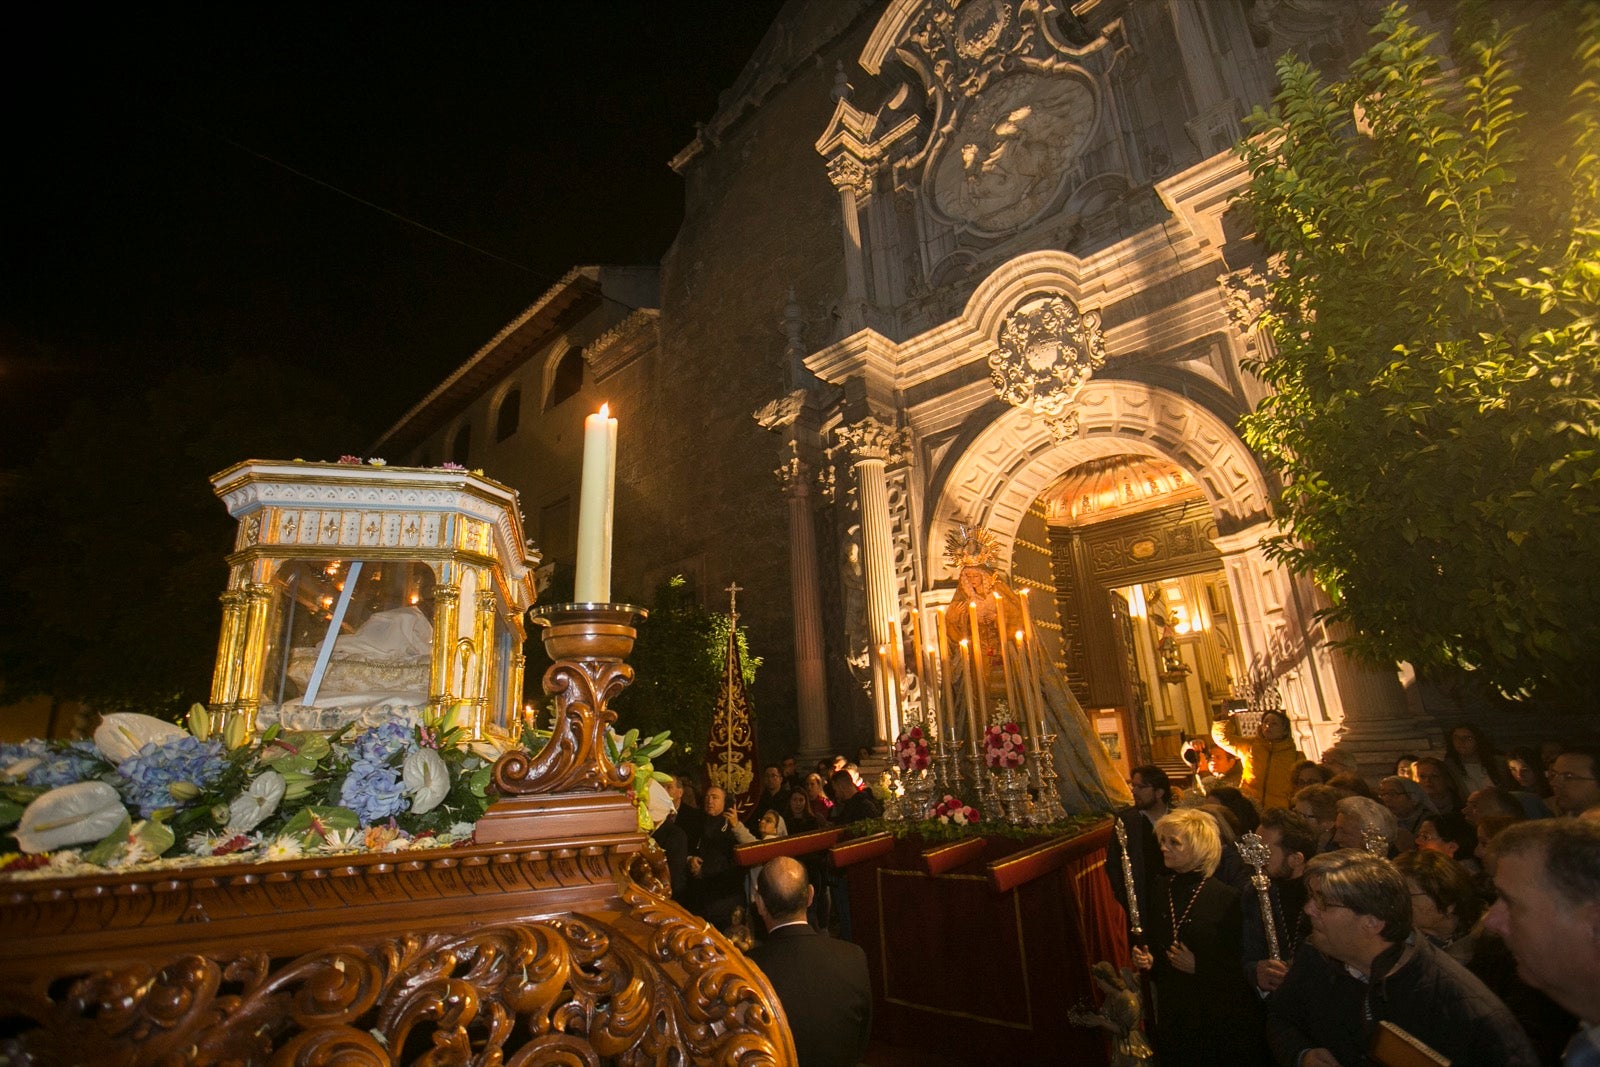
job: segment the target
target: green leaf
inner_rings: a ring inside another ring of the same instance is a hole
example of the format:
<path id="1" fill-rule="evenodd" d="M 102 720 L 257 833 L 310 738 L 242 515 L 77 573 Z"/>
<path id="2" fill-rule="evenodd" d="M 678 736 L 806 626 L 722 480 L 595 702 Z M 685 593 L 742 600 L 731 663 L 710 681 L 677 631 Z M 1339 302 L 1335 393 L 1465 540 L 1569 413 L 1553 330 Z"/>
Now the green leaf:
<path id="1" fill-rule="evenodd" d="M 115 829 L 82 856 L 85 862 L 101 866 L 107 865 L 125 845 L 132 827 L 131 816 L 125 815 L 122 820 Z"/>
<path id="2" fill-rule="evenodd" d="M 343 807 L 311 805 L 303 809 L 285 823 L 280 833 L 285 835 L 306 837 L 309 843 L 319 843 L 325 835 L 315 828 L 319 826 L 324 830 L 349 830 L 359 828 L 359 818 L 354 811 Z"/>

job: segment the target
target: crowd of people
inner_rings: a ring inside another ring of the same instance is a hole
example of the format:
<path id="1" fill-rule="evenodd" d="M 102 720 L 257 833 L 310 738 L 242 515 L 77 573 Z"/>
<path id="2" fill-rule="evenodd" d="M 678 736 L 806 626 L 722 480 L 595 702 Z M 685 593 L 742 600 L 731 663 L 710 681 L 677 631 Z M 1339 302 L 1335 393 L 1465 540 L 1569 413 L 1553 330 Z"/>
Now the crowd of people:
<path id="1" fill-rule="evenodd" d="M 785 1009 L 801 1067 L 857 1064 L 865 1052 L 871 1029 L 871 995 L 865 953 L 853 943 L 846 880 L 816 851 L 800 859 L 781 857 L 747 870 L 735 861 L 735 846 L 882 817 L 883 806 L 861 777 L 859 765 L 838 754 L 803 773 L 793 756 L 762 768 L 760 795 L 741 820 L 721 787 L 712 784 L 698 794 L 693 783 L 680 776 L 668 788 L 674 809 L 654 830 L 654 838 L 665 854 L 673 898 L 726 933 L 764 972 Z M 760 941 L 752 917 L 760 920 Z"/>
<path id="2" fill-rule="evenodd" d="M 666 857 L 673 897 L 694 913 L 743 941 L 755 899 L 757 870 L 744 871 L 734 860 L 735 846 L 882 817 L 883 806 L 861 777 L 859 765 L 838 754 L 803 772 L 793 756 L 762 768 L 760 796 L 742 817 L 730 805 L 723 789 L 712 784 L 701 792 L 686 777 L 676 777 L 669 788 L 674 812 L 658 825 L 653 835 Z M 814 894 L 807 913 L 819 930 L 836 929 L 847 941 L 851 933 L 848 904 L 842 878 L 826 865 L 824 856 L 815 852 L 804 863 Z"/>
<path id="3" fill-rule="evenodd" d="M 1132 959 L 1149 985 L 1147 1028 L 1160 1067 L 1207 1064 L 1351 1067 L 1373 1062 L 1388 1041 L 1420 1041 L 1458 1066 L 1600 1065 L 1600 748 L 1558 742 L 1503 754 L 1473 726 L 1448 731 L 1444 756 L 1401 754 L 1391 774 L 1369 776 L 1336 749 L 1311 762 L 1295 749 L 1286 716 L 1268 711 L 1251 735 L 1224 718 L 1209 739 L 1190 742 L 1184 755 L 1195 770 L 1178 784 L 1158 765 L 1137 766 L 1129 775 L 1134 804 L 1121 812 L 1130 878 L 1123 878 L 1122 846 L 1113 838 L 1105 868 L 1118 901 L 1141 921 L 1130 937 Z M 881 803 L 843 755 L 802 770 L 792 758 L 763 768 L 760 797 L 740 820 L 720 788 L 673 783 L 674 812 L 655 831 L 668 862 L 674 897 L 748 949 L 785 1006 L 802 1064 L 857 1063 L 871 1032 L 871 1001 L 865 954 L 853 943 L 846 883 L 818 852 L 745 870 L 733 858 L 739 844 L 882 817 Z M 819 975 L 833 994 L 817 999 Z M 765 926 L 759 943 L 748 927 Z"/>
<path id="4" fill-rule="evenodd" d="M 1250 738 L 1230 719 L 1219 721 L 1211 739 L 1191 742 L 1184 755 L 1196 772 L 1180 791 L 1164 769 L 1150 764 L 1131 771 L 1134 806 L 1122 813 L 1131 879 L 1122 878 L 1122 848 L 1114 838 L 1107 864 L 1115 895 L 1141 923 L 1131 936 L 1133 960 L 1152 986 L 1150 1034 L 1161 1067 L 1213 1063 L 1318 1067 L 1367 1065 L 1389 1041 L 1420 1041 L 1457 1065 L 1600 1064 L 1600 748 L 1560 741 L 1503 755 L 1476 727 L 1458 726 L 1446 733 L 1445 755 L 1400 755 L 1392 774 L 1370 779 L 1336 749 L 1314 763 L 1294 749 L 1285 717 L 1269 711 Z M 1264 891 L 1238 846 L 1246 834 L 1258 834 Z M 1127 907 L 1130 880 L 1137 909 Z"/>

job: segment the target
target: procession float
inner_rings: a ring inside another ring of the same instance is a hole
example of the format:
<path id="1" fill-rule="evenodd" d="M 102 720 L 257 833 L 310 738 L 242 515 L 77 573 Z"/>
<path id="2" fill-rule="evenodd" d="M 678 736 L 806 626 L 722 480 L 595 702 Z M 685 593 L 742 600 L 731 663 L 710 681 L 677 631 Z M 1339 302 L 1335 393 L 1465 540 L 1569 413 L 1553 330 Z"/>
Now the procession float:
<path id="1" fill-rule="evenodd" d="M 627 663 L 641 609 L 609 602 L 609 463 L 602 420 L 595 480 L 586 473 L 580 534 L 594 549 L 580 556 L 580 603 L 535 607 L 534 565 L 514 492 L 477 472 L 362 463 L 244 462 L 214 476 L 213 487 L 237 522 L 211 696 L 181 726 L 138 715 L 107 715 L 92 740 L 4 746 L 0 818 L 21 846 L 0 871 L 0 1056 L 14 1064 L 119 1063 L 781 1064 L 793 1061 L 792 1041 L 768 982 L 723 936 L 667 898 L 639 808 L 658 740 L 613 732 L 610 702 L 633 678 Z M 522 644 L 531 619 L 554 663 L 542 678 L 550 715 L 524 709 Z"/>
<path id="2" fill-rule="evenodd" d="M 210 698 L 177 724 L 138 714 L 107 714 L 91 739 L 0 746 L 0 822 L 20 851 L 1 857 L 0 1055 L 13 1064 L 124 1063 L 780 1064 L 793 1062 L 792 1038 L 768 982 L 729 939 L 670 899 L 664 860 L 650 842 L 649 783 L 666 739 L 616 731 L 610 702 L 633 678 L 627 664 L 643 609 L 610 601 L 609 537 L 615 422 L 603 412 L 588 419 L 575 603 L 534 606 L 537 553 L 524 538 L 516 493 L 476 471 L 363 463 L 243 462 L 213 477 L 213 488 L 237 522 Z M 1104 1059 L 1106 1039 L 1061 1009 L 1094 998 L 1093 959 L 1126 960 L 1125 932 L 1102 867 L 1120 782 L 1059 675 L 1035 645 L 1026 603 L 997 571 L 984 531 L 964 529 L 950 551 L 968 605 L 917 658 L 925 701 L 900 719 L 882 822 L 759 842 L 738 851 L 746 867 L 786 853 L 839 870 L 858 942 L 869 947 L 877 1034 L 888 1043 L 977 1063 L 1002 1046 L 1022 1056 Z M 535 625 L 553 664 L 543 675 L 544 705 L 525 703 L 523 642 Z"/>

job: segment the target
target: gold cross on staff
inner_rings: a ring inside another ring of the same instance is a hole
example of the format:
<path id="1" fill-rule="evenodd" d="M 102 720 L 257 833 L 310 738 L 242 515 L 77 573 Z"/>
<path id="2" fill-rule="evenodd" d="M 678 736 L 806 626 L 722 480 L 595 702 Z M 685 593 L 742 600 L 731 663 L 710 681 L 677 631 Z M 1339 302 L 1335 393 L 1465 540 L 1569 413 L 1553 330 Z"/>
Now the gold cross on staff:
<path id="1" fill-rule="evenodd" d="M 736 581 L 724 590 L 730 594 L 730 617 L 736 623 L 739 617 L 737 610 L 737 596 L 738 592 L 744 591 L 743 587 L 738 586 Z"/>

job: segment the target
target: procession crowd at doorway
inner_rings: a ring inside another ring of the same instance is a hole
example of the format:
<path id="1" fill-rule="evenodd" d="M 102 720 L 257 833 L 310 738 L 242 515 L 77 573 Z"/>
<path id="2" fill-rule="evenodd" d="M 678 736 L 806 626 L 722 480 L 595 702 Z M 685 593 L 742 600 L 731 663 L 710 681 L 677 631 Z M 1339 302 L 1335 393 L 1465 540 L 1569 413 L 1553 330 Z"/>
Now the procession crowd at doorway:
<path id="1" fill-rule="evenodd" d="M 1314 763 L 1293 749 L 1286 717 L 1268 712 L 1257 735 L 1246 740 L 1227 718 L 1184 753 L 1197 774 L 1181 793 L 1161 767 L 1141 766 L 1130 774 L 1135 806 L 1119 815 L 1128 833 L 1126 879 L 1120 846 L 1113 840 L 1106 867 L 1120 902 L 1143 920 L 1132 941 L 1133 964 L 1152 988 L 1145 1034 L 1126 1037 L 1121 1056 L 1151 1056 L 1163 1067 L 1220 1063 L 1323 1067 L 1397 1062 L 1389 1043 L 1421 1043 L 1454 1065 L 1600 1065 L 1600 747 L 1552 740 L 1535 749 L 1503 753 L 1475 727 L 1448 730 L 1443 756 L 1401 754 L 1390 774 L 1369 778 L 1338 748 Z M 1259 835 L 1259 875 L 1237 845 L 1249 834 Z M 1130 883 L 1137 909 L 1127 907 Z"/>
<path id="2" fill-rule="evenodd" d="M 1502 752 L 1474 726 L 1449 730 L 1443 756 L 1401 754 L 1390 774 L 1368 777 L 1336 747 L 1314 763 L 1295 749 L 1284 716 L 1268 712 L 1255 736 L 1243 737 L 1230 718 L 1184 749 L 1192 773 L 1179 780 L 1154 764 L 1130 772 L 1134 806 L 1119 812 L 1128 846 L 1112 839 L 1104 869 L 1130 921 L 1129 965 L 1116 981 L 1143 994 L 1144 1025 L 1116 1035 L 1112 1063 L 1243 1064 L 1320 1067 L 1386 1062 L 1386 1041 L 1419 1041 L 1458 1067 L 1470 1065 L 1600 1064 L 1600 746 L 1551 740 L 1534 749 Z M 745 871 L 733 858 L 736 844 L 881 817 L 883 809 L 854 764 L 839 756 L 803 770 L 791 759 L 764 768 L 762 797 L 743 821 L 733 816 L 722 790 L 675 782 L 676 812 L 657 829 L 677 899 L 728 933 L 768 973 L 791 1021 L 802 1063 L 858 1063 L 870 1035 L 871 999 L 864 953 L 853 944 L 846 882 L 821 852 Z M 1238 846 L 1249 834 L 1260 837 L 1255 869 Z"/>

